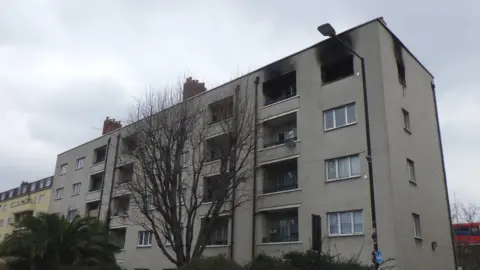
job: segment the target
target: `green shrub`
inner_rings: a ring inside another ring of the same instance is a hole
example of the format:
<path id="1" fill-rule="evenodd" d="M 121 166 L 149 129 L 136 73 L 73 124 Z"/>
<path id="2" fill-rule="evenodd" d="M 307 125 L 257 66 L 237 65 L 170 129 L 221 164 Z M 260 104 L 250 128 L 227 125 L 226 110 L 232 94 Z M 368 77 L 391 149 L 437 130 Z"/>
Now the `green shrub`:
<path id="1" fill-rule="evenodd" d="M 179 270 L 243 270 L 242 266 L 228 258 L 222 255 L 212 257 L 205 257 L 193 260 L 190 264 L 180 267 Z"/>
<path id="2" fill-rule="evenodd" d="M 278 258 L 271 257 L 264 254 L 260 254 L 251 262 L 245 266 L 245 270 L 268 270 L 272 269 L 277 270 L 297 270 L 296 268 L 284 262 L 282 259 Z"/>

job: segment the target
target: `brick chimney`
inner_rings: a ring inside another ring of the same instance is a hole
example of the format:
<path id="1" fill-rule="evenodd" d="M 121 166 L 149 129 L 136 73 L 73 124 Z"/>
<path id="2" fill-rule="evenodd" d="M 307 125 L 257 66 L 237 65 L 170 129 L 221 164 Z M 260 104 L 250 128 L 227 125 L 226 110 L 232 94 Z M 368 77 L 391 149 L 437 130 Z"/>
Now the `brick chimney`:
<path id="1" fill-rule="evenodd" d="M 103 128 L 103 132 L 102 135 L 103 135 L 110 132 L 120 128 L 122 127 L 122 125 L 120 121 L 116 121 L 115 119 L 111 119 L 108 117 L 106 117 L 106 119 L 104 122 Z"/>
<path id="2" fill-rule="evenodd" d="M 204 83 L 201 83 L 197 80 L 193 80 L 192 77 L 188 77 L 185 82 L 184 84 L 183 91 L 183 100 L 185 100 L 196 95 L 206 91 L 206 88 Z"/>

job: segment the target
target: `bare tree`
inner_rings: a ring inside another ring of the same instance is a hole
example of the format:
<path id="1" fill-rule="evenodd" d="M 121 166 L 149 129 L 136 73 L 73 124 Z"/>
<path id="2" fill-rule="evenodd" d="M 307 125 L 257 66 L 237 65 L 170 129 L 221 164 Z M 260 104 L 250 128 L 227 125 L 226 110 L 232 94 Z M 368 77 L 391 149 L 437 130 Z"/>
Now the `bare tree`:
<path id="1" fill-rule="evenodd" d="M 180 266 L 201 255 L 207 245 L 211 244 L 211 239 L 218 233 L 217 226 L 224 216 L 231 216 L 233 211 L 248 199 L 248 185 L 247 180 L 251 178 L 253 167 L 252 156 L 254 149 L 254 112 L 246 81 L 243 87 L 239 84 L 233 89 L 223 89 L 184 101 L 182 97 L 182 85 L 157 91 L 148 91 L 145 95 L 133 108 L 130 118 L 131 124 L 127 128 L 127 138 L 135 138 L 136 150 L 127 152 L 135 162 L 134 177 L 128 184 L 128 188 L 131 193 L 131 210 L 136 209 L 129 216 L 130 221 L 152 232 L 161 251 L 175 265 Z M 215 101 L 207 105 L 207 98 Z"/>
<path id="2" fill-rule="evenodd" d="M 458 226 L 463 226 L 455 228 L 458 230 L 465 230 L 467 234 L 462 241 L 455 240 L 455 253 L 456 251 L 459 265 L 463 267 L 464 270 L 475 270 L 480 269 L 480 246 L 472 240 L 472 234 L 480 235 L 480 228 L 477 223 L 480 222 L 478 207 L 474 202 L 463 203 L 458 200 L 454 194 L 451 207 L 452 222 Z"/>

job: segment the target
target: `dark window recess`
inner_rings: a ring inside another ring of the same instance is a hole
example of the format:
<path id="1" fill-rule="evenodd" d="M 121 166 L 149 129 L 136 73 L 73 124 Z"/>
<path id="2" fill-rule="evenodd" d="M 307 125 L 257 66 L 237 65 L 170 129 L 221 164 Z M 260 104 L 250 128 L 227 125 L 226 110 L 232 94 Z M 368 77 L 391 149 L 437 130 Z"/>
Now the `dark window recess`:
<path id="1" fill-rule="evenodd" d="M 89 192 L 96 191 L 100 190 L 102 185 L 103 175 L 103 173 L 99 173 L 97 174 L 91 175 L 90 180 Z"/>
<path id="2" fill-rule="evenodd" d="M 398 60 L 397 58 L 396 64 L 397 62 L 397 67 L 399 82 L 404 86 L 406 86 L 405 67 L 405 66 L 402 60 Z"/>
<path id="3" fill-rule="evenodd" d="M 263 104 L 268 105 L 297 95 L 296 82 L 296 71 L 293 71 L 268 81 L 263 84 L 263 91 L 265 103 Z"/>
<path id="4" fill-rule="evenodd" d="M 322 64 L 321 70 L 322 76 L 322 80 L 323 84 L 325 84 L 339 80 L 354 75 L 354 68 L 353 55 L 345 55 L 345 56 L 337 58 L 337 60 L 326 64 Z"/>
<path id="5" fill-rule="evenodd" d="M 106 146 L 104 146 L 99 148 L 98 148 L 94 150 L 94 164 L 105 161 L 106 155 Z"/>
<path id="6" fill-rule="evenodd" d="M 228 183 L 222 181 L 222 177 L 218 176 L 213 176 L 209 177 L 205 177 L 204 180 L 204 202 L 210 202 L 218 200 L 225 200 L 228 192 Z"/>

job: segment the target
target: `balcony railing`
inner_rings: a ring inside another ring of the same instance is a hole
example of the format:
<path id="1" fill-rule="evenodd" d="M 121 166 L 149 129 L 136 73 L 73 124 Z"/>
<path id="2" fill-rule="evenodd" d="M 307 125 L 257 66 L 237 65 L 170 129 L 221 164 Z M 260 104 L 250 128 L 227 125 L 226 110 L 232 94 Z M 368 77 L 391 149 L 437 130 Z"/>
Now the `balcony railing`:
<path id="1" fill-rule="evenodd" d="M 265 144 L 264 143 L 264 148 L 266 148 L 278 145 L 285 144 L 288 142 L 296 141 L 297 140 L 297 136 L 295 136 L 293 137 L 288 139 L 280 140 L 273 142 Z"/>
<path id="2" fill-rule="evenodd" d="M 294 180 L 296 182 L 289 184 L 271 185 L 264 187 L 263 192 L 264 194 L 277 192 L 289 190 L 297 189 L 298 187 L 296 176 L 295 175 Z"/>
<path id="3" fill-rule="evenodd" d="M 297 95 L 296 92 L 296 88 L 292 86 L 291 88 L 286 91 L 283 92 L 279 97 L 273 98 L 272 99 L 267 97 L 265 99 L 264 105 L 266 106 L 272 104 L 279 102 L 279 101 L 293 97 Z"/>
<path id="4" fill-rule="evenodd" d="M 271 235 L 267 237 L 262 238 L 262 242 L 265 243 L 270 243 L 289 242 L 294 242 L 299 240 L 298 234 L 285 235 L 281 235 L 275 234 L 277 235 Z"/>

